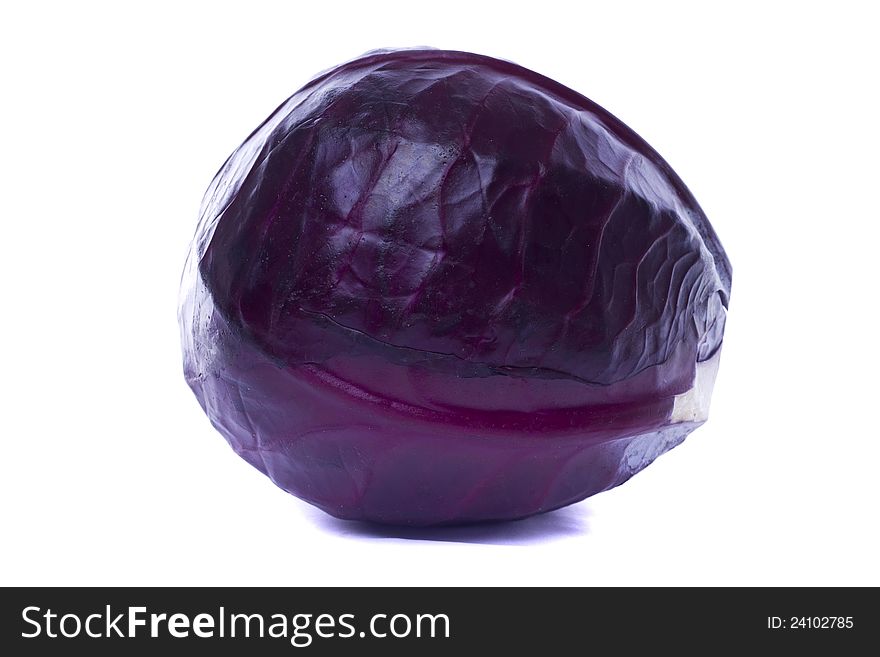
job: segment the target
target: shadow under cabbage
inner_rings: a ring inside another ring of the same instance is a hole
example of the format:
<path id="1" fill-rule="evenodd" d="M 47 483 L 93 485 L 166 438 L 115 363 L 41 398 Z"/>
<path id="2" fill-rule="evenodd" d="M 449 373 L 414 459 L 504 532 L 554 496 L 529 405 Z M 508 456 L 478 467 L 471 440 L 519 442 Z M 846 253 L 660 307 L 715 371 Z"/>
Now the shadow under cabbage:
<path id="1" fill-rule="evenodd" d="M 590 512 L 586 504 L 580 503 L 549 512 L 518 520 L 435 527 L 418 527 L 390 526 L 360 521 L 342 520 L 310 507 L 308 511 L 316 525 L 330 533 L 341 536 L 374 539 L 391 539 L 505 545 L 523 545 L 547 542 L 578 536 L 583 536 L 589 533 L 588 519 Z"/>

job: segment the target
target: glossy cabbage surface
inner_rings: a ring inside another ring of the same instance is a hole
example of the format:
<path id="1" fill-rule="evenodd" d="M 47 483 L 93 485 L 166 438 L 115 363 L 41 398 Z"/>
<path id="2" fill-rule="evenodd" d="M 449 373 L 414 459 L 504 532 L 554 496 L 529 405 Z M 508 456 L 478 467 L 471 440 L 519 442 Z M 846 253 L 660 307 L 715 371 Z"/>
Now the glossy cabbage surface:
<path id="1" fill-rule="evenodd" d="M 239 454 L 284 489 L 336 516 L 394 524 L 431 525 L 518 518 L 567 505 L 625 481 L 704 422 L 722 338 L 730 286 L 730 265 L 716 236 L 690 192 L 666 163 L 635 133 L 587 98 L 547 78 L 511 63 L 473 54 L 434 50 L 376 51 L 318 76 L 279 107 L 229 158 L 208 188 L 183 280 L 180 313 L 186 378 L 211 421 Z"/>

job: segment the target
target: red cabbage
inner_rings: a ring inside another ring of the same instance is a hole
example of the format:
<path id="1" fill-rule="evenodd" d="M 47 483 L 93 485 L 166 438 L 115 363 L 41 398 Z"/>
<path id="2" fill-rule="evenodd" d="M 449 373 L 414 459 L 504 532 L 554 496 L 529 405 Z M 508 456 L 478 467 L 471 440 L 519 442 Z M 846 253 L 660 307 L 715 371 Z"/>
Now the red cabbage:
<path id="1" fill-rule="evenodd" d="M 665 161 L 628 127 L 582 95 L 513 63 L 468 53 L 421 49 L 373 52 L 318 76 L 283 103 L 229 158 L 208 188 L 183 280 L 180 313 L 186 378 L 211 421 L 238 454 L 287 491 L 338 517 L 397 524 L 429 525 L 518 518 L 558 508 L 620 484 L 674 446 L 705 419 L 726 317 L 732 270 L 717 237 L 692 195 Z"/>

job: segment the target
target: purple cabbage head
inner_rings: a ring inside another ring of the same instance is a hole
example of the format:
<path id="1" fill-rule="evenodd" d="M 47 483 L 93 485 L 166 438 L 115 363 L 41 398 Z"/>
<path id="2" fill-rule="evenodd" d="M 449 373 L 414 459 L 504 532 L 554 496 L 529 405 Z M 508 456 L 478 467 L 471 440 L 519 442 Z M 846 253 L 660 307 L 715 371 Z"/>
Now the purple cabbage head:
<path id="1" fill-rule="evenodd" d="M 732 271 L 722 247 L 695 199 L 665 161 L 635 133 L 599 106 L 555 81 L 506 61 L 460 52 L 422 49 L 373 52 L 316 77 L 286 101 L 228 158 L 206 193 L 183 280 L 180 313 L 186 378 L 209 418 L 238 454 L 287 491 L 337 517 L 396 524 L 429 525 L 518 518 L 558 508 L 620 484 L 679 442 L 705 419 L 724 327 Z"/>

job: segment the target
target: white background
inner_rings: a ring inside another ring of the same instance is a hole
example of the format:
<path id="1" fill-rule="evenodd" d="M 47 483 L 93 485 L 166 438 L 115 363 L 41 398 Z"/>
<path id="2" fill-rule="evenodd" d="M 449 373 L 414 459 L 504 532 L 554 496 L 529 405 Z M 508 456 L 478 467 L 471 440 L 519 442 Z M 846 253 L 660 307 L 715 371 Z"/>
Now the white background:
<path id="1" fill-rule="evenodd" d="M 507 585 L 880 585 L 878 378 L 878 197 L 880 186 L 877 22 L 865 3 L 738 3 L 725 12 L 714 3 L 538 2 L 373 2 L 204 3 L 36 3 L 5 5 L 0 23 L 0 129 L 2 336 L 0 496 L 0 584 Z M 317 72 L 376 47 L 422 45 L 476 51 L 516 61 L 580 90 L 621 118 L 659 150 L 692 189 L 716 228 L 734 264 L 734 284 L 724 351 L 710 422 L 625 486 L 561 511 L 515 524 L 440 531 L 379 531 L 331 519 L 278 489 L 232 452 L 203 415 L 182 377 L 176 315 L 177 287 L 202 192 L 224 159 L 271 110 Z"/>

